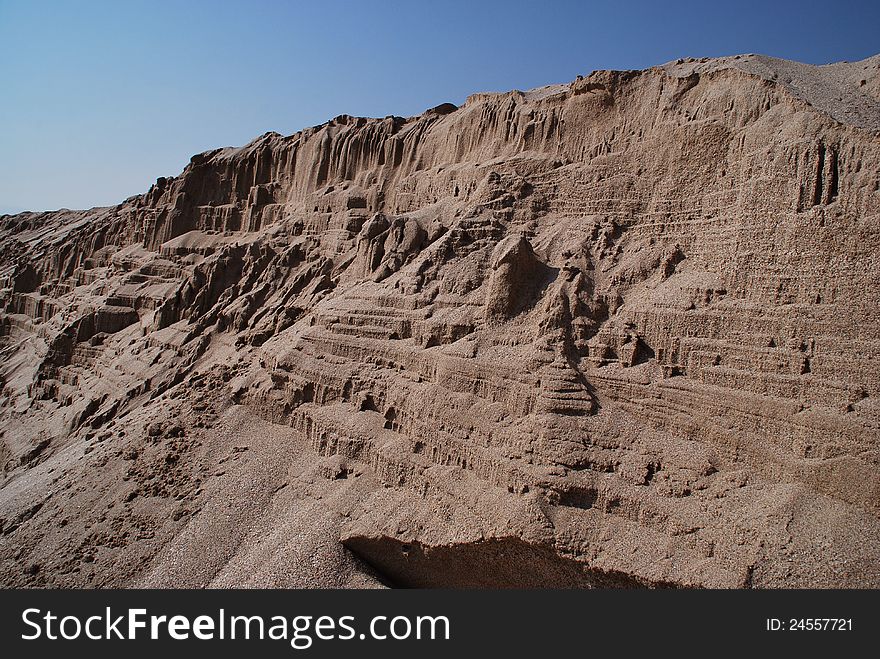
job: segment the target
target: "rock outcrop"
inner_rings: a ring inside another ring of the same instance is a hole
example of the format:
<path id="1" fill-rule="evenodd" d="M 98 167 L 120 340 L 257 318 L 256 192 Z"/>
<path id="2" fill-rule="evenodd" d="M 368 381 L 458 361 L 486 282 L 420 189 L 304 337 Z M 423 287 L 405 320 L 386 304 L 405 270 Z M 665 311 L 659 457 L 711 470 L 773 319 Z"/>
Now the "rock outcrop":
<path id="1" fill-rule="evenodd" d="M 502 94 L 476 94 L 460 107 L 444 103 L 417 117 L 339 118 L 289 136 L 269 132 L 248 145 L 197 154 L 184 171 L 111 208 L 0 216 L 0 462 L 0 581 L 6 586 L 369 586 L 880 587 L 880 247 L 880 58 L 816 67 L 748 55 L 716 60 L 682 60 L 643 71 L 601 71 L 566 85 Z"/>

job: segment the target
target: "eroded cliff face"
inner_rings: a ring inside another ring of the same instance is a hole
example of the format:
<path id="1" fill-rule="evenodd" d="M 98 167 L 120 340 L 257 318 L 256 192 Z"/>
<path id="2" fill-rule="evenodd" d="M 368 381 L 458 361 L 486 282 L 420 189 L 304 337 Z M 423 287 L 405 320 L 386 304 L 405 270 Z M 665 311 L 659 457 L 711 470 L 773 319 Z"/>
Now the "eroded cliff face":
<path id="1" fill-rule="evenodd" d="M 288 137 L 268 133 L 245 147 L 200 153 L 183 172 L 112 208 L 2 217 L 2 296 L 0 574 L 4 585 L 561 586 L 880 586 L 880 167 L 880 58 L 819 68 L 747 55 L 723 60 L 685 60 L 640 72 L 596 72 L 572 83 L 525 92 L 474 95 L 460 109 L 446 103 L 412 119 L 342 117 Z"/>

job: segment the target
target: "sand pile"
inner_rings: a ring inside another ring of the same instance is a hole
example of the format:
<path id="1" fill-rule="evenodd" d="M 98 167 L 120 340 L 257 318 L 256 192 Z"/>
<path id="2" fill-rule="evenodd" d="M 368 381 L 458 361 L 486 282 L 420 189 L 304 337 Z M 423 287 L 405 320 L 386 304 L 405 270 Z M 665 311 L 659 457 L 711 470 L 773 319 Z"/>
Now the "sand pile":
<path id="1" fill-rule="evenodd" d="M 605 71 L 530 92 L 473 95 L 461 108 L 445 103 L 417 117 L 373 119 L 344 116 L 287 137 L 270 132 L 247 145 L 198 154 L 181 174 L 111 208 L 0 217 L 0 582 L 5 586 L 690 586 L 729 587 L 880 586 L 880 230 L 880 79 L 878 58 L 819 67 L 748 55 L 714 60 L 682 60 L 643 71 Z"/>

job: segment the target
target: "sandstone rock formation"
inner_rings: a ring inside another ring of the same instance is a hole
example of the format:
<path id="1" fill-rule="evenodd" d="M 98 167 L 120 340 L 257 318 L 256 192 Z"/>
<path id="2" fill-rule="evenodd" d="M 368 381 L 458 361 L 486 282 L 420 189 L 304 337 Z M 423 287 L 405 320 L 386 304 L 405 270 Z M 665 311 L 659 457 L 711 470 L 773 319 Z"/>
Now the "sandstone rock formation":
<path id="1" fill-rule="evenodd" d="M 643 71 L 600 71 L 566 85 L 470 97 L 461 108 L 445 103 L 417 117 L 372 119 L 344 116 L 290 136 L 268 133 L 246 146 L 197 154 L 181 174 L 113 207 L 0 217 L 0 465 L 0 582 L 5 586 L 687 586 L 710 587 L 880 586 L 880 58 L 816 67 L 749 55 L 715 60 L 682 60 Z"/>

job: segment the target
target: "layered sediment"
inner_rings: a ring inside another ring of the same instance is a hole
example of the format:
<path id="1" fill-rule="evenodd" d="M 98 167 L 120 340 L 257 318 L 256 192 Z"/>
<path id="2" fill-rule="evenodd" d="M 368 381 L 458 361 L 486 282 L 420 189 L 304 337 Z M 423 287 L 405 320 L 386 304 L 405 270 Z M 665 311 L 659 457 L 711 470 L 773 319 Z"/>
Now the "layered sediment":
<path id="1" fill-rule="evenodd" d="M 373 119 L 344 116 L 287 137 L 270 132 L 245 146 L 195 155 L 183 172 L 112 208 L 0 216 L 0 386 L 0 582 L 8 586 L 229 586 L 878 587 L 880 580 L 880 192 L 880 58 L 816 67 L 751 55 L 711 60 L 682 60 L 643 71 L 599 71 L 566 85 L 470 97 L 461 108 L 445 103 L 417 117 Z"/>

